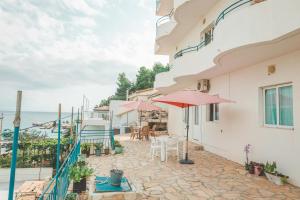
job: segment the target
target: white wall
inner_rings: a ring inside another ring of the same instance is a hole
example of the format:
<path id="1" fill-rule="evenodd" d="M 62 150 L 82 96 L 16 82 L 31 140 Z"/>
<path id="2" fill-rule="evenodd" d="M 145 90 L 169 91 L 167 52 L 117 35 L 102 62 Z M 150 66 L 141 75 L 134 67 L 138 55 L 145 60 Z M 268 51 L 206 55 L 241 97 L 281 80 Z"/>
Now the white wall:
<path id="1" fill-rule="evenodd" d="M 175 52 L 187 47 L 197 45 L 200 41 L 200 34 L 209 24 L 215 20 L 221 11 L 234 1 L 221 1 L 212 8 L 205 16 L 206 22 L 204 25 L 202 17 L 196 26 L 180 41 L 174 41 L 175 45 L 174 49 L 170 53 L 170 63 L 174 65 L 171 71 L 158 76 L 155 86 L 158 88 L 179 85 L 191 78 L 196 74 L 200 74 L 203 71 L 224 65 L 228 60 L 231 54 L 238 49 L 242 52 L 247 48 L 250 50 L 247 52 L 253 54 L 253 59 L 243 61 L 249 63 L 254 59 L 263 60 L 260 56 L 255 54 L 255 49 L 251 53 L 251 48 L 258 47 L 263 47 L 273 49 L 270 43 L 275 46 L 281 39 L 294 36 L 296 31 L 299 31 L 300 25 L 300 16 L 298 9 L 300 6 L 300 1 L 296 0 L 283 1 L 281 0 L 270 0 L 250 6 L 250 5 L 245 6 L 233 11 L 226 16 L 225 19 L 220 21 L 214 32 L 214 38 L 213 42 L 197 51 L 192 52 L 185 54 L 181 57 L 174 60 L 173 57 Z M 284 50 L 290 47 L 282 45 L 281 49 L 287 53 L 290 50 Z M 275 50 L 268 55 L 264 55 L 267 59 L 277 52 Z M 236 56 L 232 54 L 232 57 Z"/>
<path id="2" fill-rule="evenodd" d="M 220 120 L 217 122 L 206 122 L 206 106 L 203 106 L 203 131 L 202 136 L 203 144 L 207 150 L 244 165 L 245 160 L 244 147 L 248 143 L 252 145 L 252 150 L 250 155 L 250 159 L 258 162 L 277 161 L 279 171 L 289 176 L 292 183 L 296 185 L 300 186 L 300 136 L 299 132 L 300 118 L 300 80 L 299 76 L 300 72 L 300 51 L 295 52 L 249 67 L 242 69 L 213 78 L 210 81 L 211 87 L 210 94 L 219 94 L 220 96 L 234 100 L 237 103 L 229 104 L 220 104 Z M 289 129 L 269 128 L 263 126 L 261 104 L 263 100 L 260 95 L 261 87 L 268 86 L 291 82 L 293 82 L 294 114 L 294 130 Z M 169 131 L 178 134 L 182 134 L 182 113 L 175 110 L 174 107 L 169 110 Z M 276 72 L 272 75 L 267 75 L 267 66 L 276 64 Z"/>

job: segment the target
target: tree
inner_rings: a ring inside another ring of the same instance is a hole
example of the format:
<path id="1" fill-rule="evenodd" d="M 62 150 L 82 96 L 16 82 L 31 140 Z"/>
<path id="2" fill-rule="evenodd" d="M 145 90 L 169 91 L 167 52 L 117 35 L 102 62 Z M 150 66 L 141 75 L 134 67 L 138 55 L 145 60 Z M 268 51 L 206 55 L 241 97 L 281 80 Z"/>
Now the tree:
<path id="1" fill-rule="evenodd" d="M 165 67 L 163 64 L 159 63 L 155 63 L 152 68 L 152 81 L 154 84 L 155 78 L 155 76 L 160 73 L 169 71 L 170 70 L 170 66 L 167 64 Z"/>
<path id="2" fill-rule="evenodd" d="M 131 93 L 137 90 L 147 89 L 149 88 L 153 88 L 155 79 L 155 77 L 158 73 L 165 72 L 170 70 L 170 66 L 168 64 L 164 66 L 163 64 L 159 63 L 155 63 L 151 69 L 149 69 L 144 66 L 140 67 L 140 68 L 136 76 L 136 82 L 134 83 L 130 82 L 130 80 L 126 77 L 125 73 L 121 73 L 118 75 L 117 84 L 117 89 L 116 94 L 112 96 L 102 100 L 101 101 L 99 106 L 104 106 L 109 105 L 111 99 L 112 100 L 126 100 L 126 94 L 127 90 Z"/>
<path id="3" fill-rule="evenodd" d="M 137 75 L 136 76 L 135 90 L 140 90 L 150 88 L 154 87 L 153 86 L 154 81 L 153 80 L 153 73 L 151 69 L 147 69 L 146 67 L 142 66 L 139 70 Z"/>
<path id="4" fill-rule="evenodd" d="M 117 90 L 113 98 L 111 99 L 120 100 L 126 100 L 127 89 L 128 90 L 130 89 L 132 85 L 128 78 L 126 76 L 124 72 L 118 75 L 117 84 Z"/>
<path id="5" fill-rule="evenodd" d="M 111 99 L 108 98 L 106 99 L 102 99 L 99 105 L 99 107 L 106 106 L 110 105 L 109 104 L 109 100 Z"/>

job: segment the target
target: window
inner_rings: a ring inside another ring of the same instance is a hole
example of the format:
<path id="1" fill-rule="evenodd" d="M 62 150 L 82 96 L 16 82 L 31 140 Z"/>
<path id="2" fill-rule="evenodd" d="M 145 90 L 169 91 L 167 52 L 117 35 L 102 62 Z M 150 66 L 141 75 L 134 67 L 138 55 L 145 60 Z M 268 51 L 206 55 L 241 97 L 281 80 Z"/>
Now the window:
<path id="1" fill-rule="evenodd" d="M 199 108 L 200 107 L 196 106 L 194 108 L 194 125 L 199 125 Z"/>
<path id="2" fill-rule="evenodd" d="M 207 115 L 208 113 L 207 117 L 207 120 L 210 121 L 218 121 L 219 119 L 219 104 L 209 104 L 207 107 L 208 110 Z"/>
<path id="3" fill-rule="evenodd" d="M 264 123 L 266 126 L 281 127 L 293 127 L 293 89 L 292 85 L 279 85 L 281 86 L 276 86 L 272 87 L 264 88 Z"/>

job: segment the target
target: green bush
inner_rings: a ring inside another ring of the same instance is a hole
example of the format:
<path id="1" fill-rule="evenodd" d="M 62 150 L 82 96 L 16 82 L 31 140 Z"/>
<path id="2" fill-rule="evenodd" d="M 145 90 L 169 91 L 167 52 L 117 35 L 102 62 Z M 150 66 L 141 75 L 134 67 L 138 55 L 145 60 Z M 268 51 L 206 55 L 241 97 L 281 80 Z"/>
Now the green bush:
<path id="1" fill-rule="evenodd" d="M 78 163 L 78 162 L 74 164 L 70 167 L 69 176 L 70 180 L 72 180 L 76 183 L 81 181 L 83 179 L 88 177 L 92 175 L 93 171 L 94 170 L 90 168 L 85 165 L 85 163 Z"/>
<path id="2" fill-rule="evenodd" d="M 78 195 L 76 194 L 78 193 L 70 193 L 66 195 L 65 200 L 76 200 Z"/>

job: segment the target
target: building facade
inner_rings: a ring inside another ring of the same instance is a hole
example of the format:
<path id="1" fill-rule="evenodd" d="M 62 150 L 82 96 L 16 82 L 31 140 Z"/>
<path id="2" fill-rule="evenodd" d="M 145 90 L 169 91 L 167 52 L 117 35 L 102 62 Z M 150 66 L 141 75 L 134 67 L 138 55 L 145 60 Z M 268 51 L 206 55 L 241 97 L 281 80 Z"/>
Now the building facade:
<path id="1" fill-rule="evenodd" d="M 290 176 L 290 183 L 300 186 L 300 140 L 299 126 L 300 122 L 300 104 L 297 100 L 300 96 L 300 63 L 300 1 L 296 0 L 184 0 L 159 0 L 157 4 L 156 14 L 163 17 L 158 18 L 155 46 L 155 54 L 169 55 L 169 62 L 172 67 L 170 71 L 161 73 L 156 76 L 155 87 L 161 94 L 166 94 L 183 89 L 196 89 L 214 95 L 218 95 L 235 101 L 237 103 L 194 107 L 190 111 L 191 118 L 190 123 L 192 140 L 203 145 L 207 150 L 241 164 L 245 162 L 244 146 L 249 143 L 251 147 L 250 159 L 257 162 L 277 161 L 278 171 Z M 169 132 L 184 135 L 185 124 L 184 120 L 185 112 L 177 108 L 169 106 L 169 113 L 168 126 Z"/>

